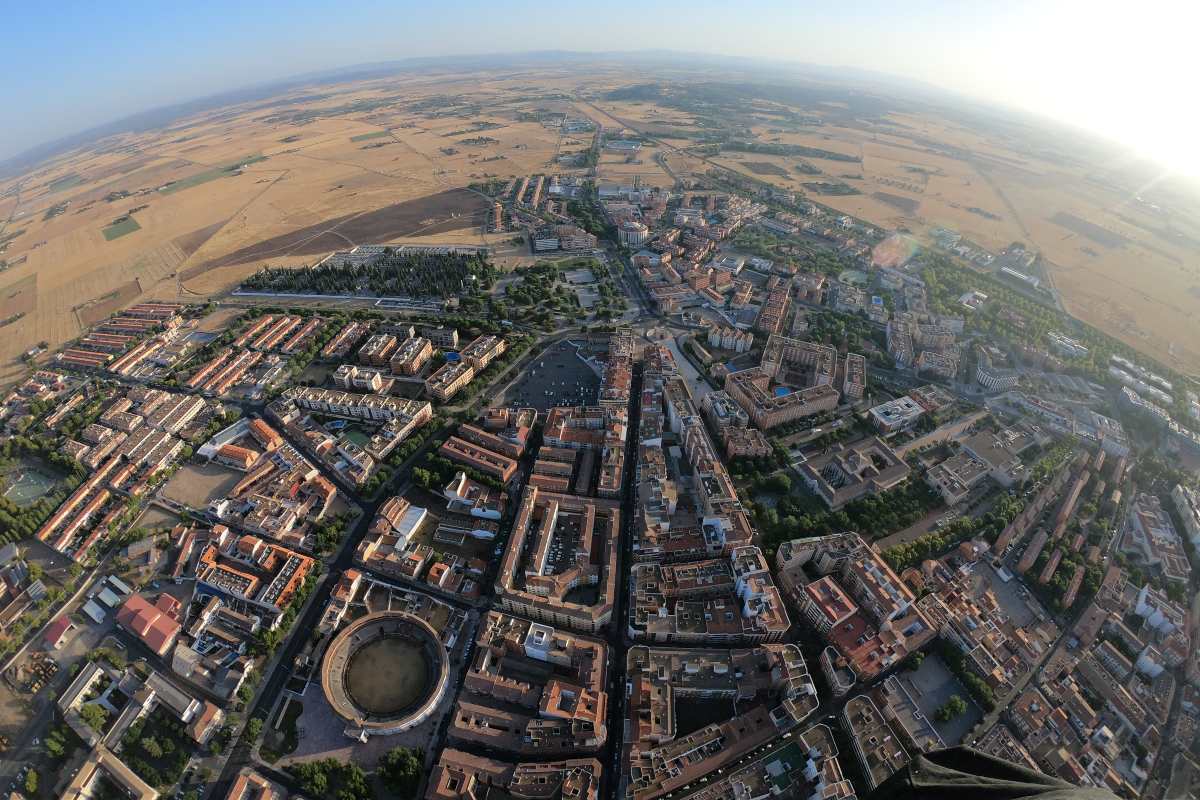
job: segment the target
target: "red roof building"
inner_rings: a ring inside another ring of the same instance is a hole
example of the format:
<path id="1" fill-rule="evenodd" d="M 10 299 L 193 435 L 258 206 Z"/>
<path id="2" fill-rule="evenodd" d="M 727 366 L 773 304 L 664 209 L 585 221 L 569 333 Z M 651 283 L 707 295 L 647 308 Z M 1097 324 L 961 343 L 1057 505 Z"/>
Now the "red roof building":
<path id="1" fill-rule="evenodd" d="M 44 634 L 43 641 L 45 645 L 48 649 L 59 649 L 63 644 L 67 633 L 75 627 L 67 615 L 63 614 L 51 622 L 47 627 Z"/>
<path id="2" fill-rule="evenodd" d="M 179 601 L 167 594 L 160 595 L 156 603 L 152 605 L 144 598 L 136 594 L 130 596 L 117 613 L 118 624 L 137 637 L 148 647 L 159 656 L 165 655 L 172 647 L 180 631 L 180 623 L 174 618 L 180 606 Z"/>

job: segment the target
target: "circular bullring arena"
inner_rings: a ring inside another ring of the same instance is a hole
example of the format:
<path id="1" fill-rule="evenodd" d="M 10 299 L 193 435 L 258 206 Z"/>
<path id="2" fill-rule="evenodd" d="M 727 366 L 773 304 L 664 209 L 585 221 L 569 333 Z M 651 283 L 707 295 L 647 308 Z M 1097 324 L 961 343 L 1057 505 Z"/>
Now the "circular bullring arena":
<path id="1" fill-rule="evenodd" d="M 400 733 L 424 722 L 443 697 L 449 679 L 449 657 L 436 632 L 423 619 L 401 612 L 379 612 L 359 618 L 339 632 L 327 648 L 321 670 L 322 688 L 328 701 L 336 712 L 352 724 L 354 737 Z"/>

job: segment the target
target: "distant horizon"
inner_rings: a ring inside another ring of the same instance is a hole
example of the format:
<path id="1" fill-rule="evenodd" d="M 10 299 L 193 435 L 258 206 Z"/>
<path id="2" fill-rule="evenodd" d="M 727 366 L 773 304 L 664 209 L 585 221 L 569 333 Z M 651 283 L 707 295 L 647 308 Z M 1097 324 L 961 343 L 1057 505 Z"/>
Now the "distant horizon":
<path id="1" fill-rule="evenodd" d="M 151 6 L 117 20 L 87 5 L 69 9 L 60 19 L 26 7 L 12 14 L 11 44 L 0 56 L 0 69 L 24 79 L 0 91 L 2 106 L 19 111 L 0 132 L 0 166 L 29 165 L 29 155 L 135 117 L 230 94 L 342 70 L 418 59 L 469 60 L 485 54 L 508 58 L 554 52 L 579 56 L 661 53 L 849 71 L 920 84 L 999 111 L 1028 113 L 1124 148 L 1129 158 L 1153 160 L 1167 170 L 1200 178 L 1200 155 L 1187 139 L 1198 112 L 1177 101 L 1176 77 L 1187 74 L 1186 37 L 1200 19 L 1200 10 L 1176 8 L 1165 0 L 1146 0 L 1164 14 L 1141 8 L 1135 18 L 1117 6 L 1066 0 L 1020 0 L 1001 9 L 977 1 L 951 7 L 920 0 L 902 10 L 870 0 L 850 16 L 834 8 L 797 8 L 780 0 L 756 0 L 726 20 L 725 7 L 702 0 L 682 16 L 669 4 L 614 3 L 601 14 L 569 8 L 556 15 L 540 14 L 535 3 L 519 0 L 500 14 L 473 0 L 438 9 L 403 2 L 384 7 L 353 0 L 333 14 L 315 4 L 268 0 L 252 9 L 216 0 L 201 9 Z M 47 60 L 45 41 L 70 41 Z M 1061 31 L 1069 25 L 1080 34 L 1063 41 Z M 556 47 L 570 30 L 570 49 Z M 1179 22 L 1155 28 L 1147 19 Z"/>
<path id="2" fill-rule="evenodd" d="M 967 96 L 955 90 L 920 80 L 860 67 L 834 67 L 829 65 L 732 55 L 709 54 L 660 48 L 635 50 L 535 50 L 471 55 L 420 56 L 404 59 L 353 63 L 230 87 L 220 91 L 143 109 L 41 142 L 12 155 L 0 156 L 0 180 L 32 169 L 69 151 L 122 133 L 158 129 L 190 116 L 280 95 L 303 87 L 379 80 L 417 68 L 425 61 L 431 66 L 441 62 L 451 65 L 489 58 L 580 57 L 579 65 L 586 65 L 588 57 L 670 57 L 698 66 L 708 61 L 743 61 L 747 67 L 795 68 L 808 73 L 844 71 L 854 76 L 780 74 L 776 76 L 762 75 L 759 80 L 781 80 L 842 81 L 844 85 L 863 80 L 904 84 L 909 91 L 933 92 L 944 102 L 958 101 L 999 114 L 1016 114 L 1033 123 L 1070 129 L 1073 134 L 1090 138 L 1097 144 L 1116 149 L 1127 146 L 1103 134 L 1035 111 Z M 158 123 L 139 126 L 135 122 L 146 117 L 159 119 Z M 646 76 L 644 83 L 667 82 L 673 79 Z M 882 96 L 885 87 L 877 83 L 868 89 Z M 1165 170 L 1168 165 L 1148 158 Z"/>
<path id="3" fill-rule="evenodd" d="M 910 89 L 939 93 L 945 97 L 968 101 L 998 112 L 1014 112 L 1031 116 L 1047 123 L 1066 125 L 1114 146 L 1121 145 L 1087 130 L 1023 109 L 1013 108 L 964 96 L 951 89 L 902 76 L 864 68 L 847 67 L 843 68 L 800 61 L 785 61 L 744 56 L 712 54 L 670 49 L 641 49 L 637 50 L 534 50 L 463 55 L 424 56 L 393 60 L 349 63 L 320 70 L 295 73 L 263 81 L 246 83 L 164 104 L 145 107 L 80 129 L 68 131 L 13 153 L 0 153 L 0 169 L 14 162 L 26 160 L 38 151 L 58 148 L 61 143 L 79 140 L 73 147 L 96 141 L 132 129 L 136 120 L 145 117 L 163 117 L 162 126 L 197 113 L 279 95 L 307 86 L 377 80 L 418 68 L 425 61 L 431 66 L 441 62 L 449 66 L 481 59 L 500 58 L 516 60 L 535 57 L 580 57 L 579 64 L 586 64 L 586 58 L 625 56 L 633 58 L 670 57 L 697 65 L 710 61 L 728 60 L 745 62 L 745 66 L 795 68 L 810 72 L 844 70 L 858 79 L 865 77 L 878 81 L 892 81 L 908 85 Z M 774 79 L 792 81 L 802 77 L 813 81 L 818 77 L 781 74 Z M 647 76 L 644 82 L 664 82 L 668 80 Z M 838 80 L 838 76 L 830 75 L 818 79 Z M 56 152 L 41 159 L 53 158 Z"/>

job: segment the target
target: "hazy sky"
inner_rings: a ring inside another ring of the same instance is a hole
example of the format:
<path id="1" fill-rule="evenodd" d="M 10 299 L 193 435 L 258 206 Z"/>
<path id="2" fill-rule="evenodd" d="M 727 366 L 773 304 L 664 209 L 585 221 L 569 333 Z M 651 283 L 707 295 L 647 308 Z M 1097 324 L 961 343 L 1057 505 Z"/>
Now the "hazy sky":
<path id="1" fill-rule="evenodd" d="M 45 141 L 146 109 L 312 70 L 406 57 L 542 50 L 627 50 L 661 48 L 862 67 L 919 79 L 988 100 L 1033 110 L 1095 131 L 1195 175 L 1200 175 L 1195 77 L 1200 71 L 1196 33 L 1200 28 L 1200 11 L 1191 0 L 1142 0 L 1138 3 L 1064 0 L 834 2 L 816 3 L 791 0 L 590 2 L 505 0 L 424 2 L 349 0 L 327 5 L 309 0 L 16 3 L 5 9 L 0 73 L 0 160 Z"/>

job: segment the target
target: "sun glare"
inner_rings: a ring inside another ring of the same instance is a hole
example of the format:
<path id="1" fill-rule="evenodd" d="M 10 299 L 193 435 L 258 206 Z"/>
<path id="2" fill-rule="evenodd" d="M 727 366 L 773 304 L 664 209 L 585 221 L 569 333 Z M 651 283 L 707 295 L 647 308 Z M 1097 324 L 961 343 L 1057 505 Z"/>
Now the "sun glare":
<path id="1" fill-rule="evenodd" d="M 1130 148 L 1132 155 L 1149 159 L 1182 173 L 1200 177 L 1200 151 L 1195 144 L 1195 132 L 1200 121 L 1200 111 L 1192 100 L 1193 89 L 1184 84 L 1198 69 L 1194 32 L 1200 27 L 1200 9 L 1168 0 L 1149 0 L 1132 13 L 1128 6 L 1070 2 L 1032 5 L 1019 25 L 1026 29 L 1021 59 L 1008 59 L 1008 73 L 1017 85 L 1015 100 L 1061 120 L 1075 124 Z M 1007 59 L 1011 54 L 1009 42 L 1002 47 Z"/>

